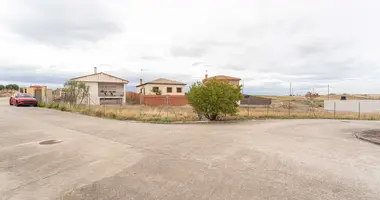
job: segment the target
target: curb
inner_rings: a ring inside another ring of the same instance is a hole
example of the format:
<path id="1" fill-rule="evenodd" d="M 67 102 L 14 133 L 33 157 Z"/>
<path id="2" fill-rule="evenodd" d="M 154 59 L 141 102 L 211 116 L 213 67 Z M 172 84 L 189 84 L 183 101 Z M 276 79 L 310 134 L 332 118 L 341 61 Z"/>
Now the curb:
<path id="1" fill-rule="evenodd" d="M 362 136 L 361 136 L 359 132 L 354 132 L 355 137 L 361 140 L 372 143 L 378 145 L 380 145 L 380 141 L 376 141 L 366 138 Z"/>

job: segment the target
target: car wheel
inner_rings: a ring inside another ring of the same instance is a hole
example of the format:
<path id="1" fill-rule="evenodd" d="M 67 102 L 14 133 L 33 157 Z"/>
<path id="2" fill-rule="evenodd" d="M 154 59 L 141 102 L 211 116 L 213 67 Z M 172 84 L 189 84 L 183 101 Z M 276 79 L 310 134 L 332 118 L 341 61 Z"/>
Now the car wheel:
<path id="1" fill-rule="evenodd" d="M 18 101 L 16 101 L 15 104 L 15 106 L 19 107 Z"/>
<path id="2" fill-rule="evenodd" d="M 11 101 L 9 101 L 9 105 L 12 106 L 13 105 Z"/>

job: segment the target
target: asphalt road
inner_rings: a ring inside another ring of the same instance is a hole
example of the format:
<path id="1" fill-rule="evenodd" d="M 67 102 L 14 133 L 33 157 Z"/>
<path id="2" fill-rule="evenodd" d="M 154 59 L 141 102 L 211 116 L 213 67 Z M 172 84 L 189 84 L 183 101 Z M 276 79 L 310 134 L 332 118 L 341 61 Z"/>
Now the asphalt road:
<path id="1" fill-rule="evenodd" d="M 350 199 L 355 200 L 380 199 L 380 146 L 356 139 L 351 132 L 380 127 L 380 123 L 373 121 L 309 120 L 278 120 L 245 122 L 236 124 L 170 125 L 147 124 L 103 119 L 52 110 L 29 107 L 12 107 L 7 105 L 7 99 L 0 99 L 0 199 L 26 199 L 30 200 L 59 199 L 67 200 L 92 199 L 124 199 L 214 200 L 218 199 L 235 200 L 293 199 L 310 200 Z M 58 140 L 56 144 L 40 145 L 45 140 Z"/>

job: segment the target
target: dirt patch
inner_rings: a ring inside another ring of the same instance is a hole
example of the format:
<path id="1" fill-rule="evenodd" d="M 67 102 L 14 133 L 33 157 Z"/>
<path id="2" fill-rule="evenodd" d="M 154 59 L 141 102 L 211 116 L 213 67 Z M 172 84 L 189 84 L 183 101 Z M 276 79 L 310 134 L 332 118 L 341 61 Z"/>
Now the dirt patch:
<path id="1" fill-rule="evenodd" d="M 380 129 L 375 129 L 371 130 L 367 130 L 355 133 L 355 136 L 360 139 L 364 140 L 380 145 Z"/>

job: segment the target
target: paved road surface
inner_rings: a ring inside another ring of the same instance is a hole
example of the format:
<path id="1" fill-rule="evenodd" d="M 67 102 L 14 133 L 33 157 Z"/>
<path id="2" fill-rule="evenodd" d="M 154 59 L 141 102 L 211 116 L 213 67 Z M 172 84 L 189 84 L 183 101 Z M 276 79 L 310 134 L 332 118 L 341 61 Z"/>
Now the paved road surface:
<path id="1" fill-rule="evenodd" d="M 256 199 L 298 199 L 302 200 L 313 199 L 350 199 L 355 200 L 380 199 L 380 146 L 358 140 L 351 135 L 353 131 L 375 128 L 380 128 L 380 122 L 327 120 L 287 120 L 255 121 L 236 124 L 212 125 L 157 125 L 102 119 L 57 111 L 28 107 L 9 107 L 5 98 L 0 100 L 0 199 L 29 199 L 33 200 L 56 199 L 72 200 L 87 199 L 159 199 L 181 200 L 190 199 L 199 200 L 222 199 L 231 200 Z M 63 142 L 49 145 L 39 145 L 40 142 L 53 139 Z"/>

